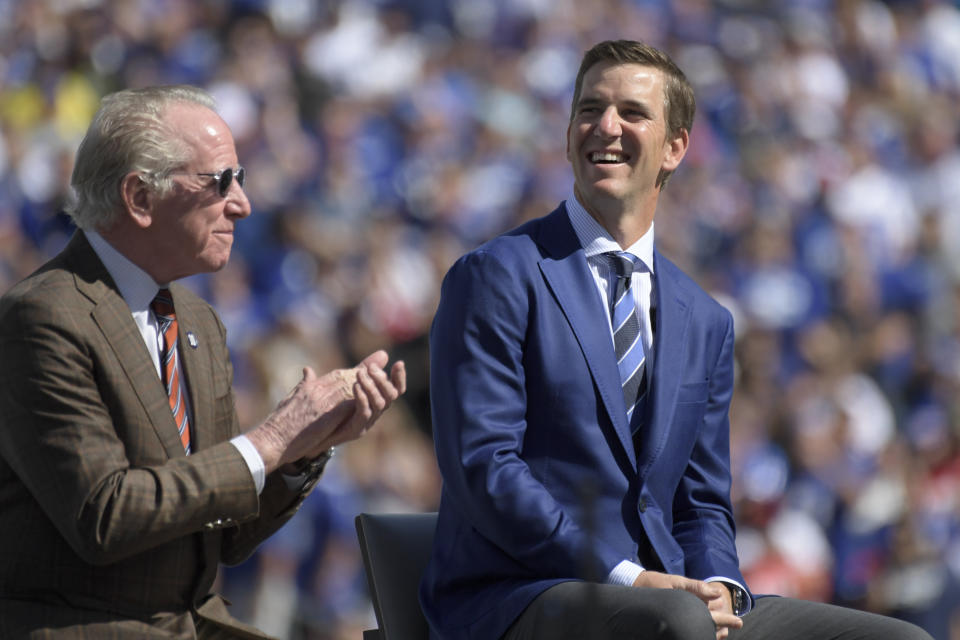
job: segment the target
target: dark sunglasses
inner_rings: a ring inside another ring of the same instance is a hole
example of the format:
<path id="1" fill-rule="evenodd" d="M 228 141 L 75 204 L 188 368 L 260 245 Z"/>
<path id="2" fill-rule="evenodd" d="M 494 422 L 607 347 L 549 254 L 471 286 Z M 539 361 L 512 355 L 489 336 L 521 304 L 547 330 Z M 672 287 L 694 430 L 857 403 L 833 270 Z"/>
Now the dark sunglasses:
<path id="1" fill-rule="evenodd" d="M 229 168 L 224 169 L 215 173 L 200 173 L 194 174 L 199 176 L 212 177 L 216 182 L 220 197 L 226 197 L 233 180 L 235 177 L 238 184 L 243 187 L 245 179 L 245 171 L 242 166 L 238 166 L 236 170 Z"/>

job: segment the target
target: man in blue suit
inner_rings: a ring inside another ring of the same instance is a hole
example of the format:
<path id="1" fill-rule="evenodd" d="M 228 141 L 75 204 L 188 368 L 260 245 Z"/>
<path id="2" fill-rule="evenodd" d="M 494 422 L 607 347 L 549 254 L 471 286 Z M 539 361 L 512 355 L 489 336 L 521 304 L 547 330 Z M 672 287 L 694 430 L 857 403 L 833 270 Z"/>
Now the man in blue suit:
<path id="1" fill-rule="evenodd" d="M 683 74 L 665 54 L 640 42 L 600 42 L 584 56 L 577 78 L 566 144 L 575 180 L 573 195 L 550 214 L 495 239 L 460 259 L 447 274 L 431 335 L 431 389 L 436 447 L 444 482 L 433 553 L 421 587 L 421 601 L 435 638 L 491 640 L 613 638 L 778 638 L 929 638 L 923 631 L 899 621 L 841 608 L 782 598 L 754 599 L 739 571 L 730 498 L 728 407 L 732 396 L 734 335 L 731 315 L 654 248 L 654 215 L 660 192 L 687 152 L 695 107 L 693 91 Z"/>

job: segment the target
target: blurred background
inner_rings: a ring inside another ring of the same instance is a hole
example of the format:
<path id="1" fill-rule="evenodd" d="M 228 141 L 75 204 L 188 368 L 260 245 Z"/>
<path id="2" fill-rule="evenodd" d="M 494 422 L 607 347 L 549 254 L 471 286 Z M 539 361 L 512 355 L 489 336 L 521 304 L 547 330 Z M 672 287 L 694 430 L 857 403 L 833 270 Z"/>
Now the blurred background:
<path id="1" fill-rule="evenodd" d="M 72 231 L 63 210 L 75 149 L 104 92 L 149 84 L 193 83 L 210 89 L 235 135 L 254 214 L 238 227 L 233 258 L 225 271 L 187 281 L 220 311 L 229 331 L 241 423 L 255 425 L 294 384 L 304 363 L 324 370 L 350 365 L 380 346 L 408 363 L 410 390 L 367 437 L 342 449 L 301 512 L 248 562 L 219 576 L 237 615 L 284 639 L 356 639 L 374 624 L 352 523 L 357 512 L 435 510 L 440 484 L 430 438 L 427 335 L 443 274 L 456 257 L 497 233 L 553 209 L 572 189 L 564 145 L 573 81 L 582 51 L 603 38 L 639 38 L 669 51 L 695 84 L 699 107 L 688 156 L 662 198 L 656 227 L 659 247 L 733 311 L 736 321 L 738 378 L 732 410 L 732 459 L 741 561 L 751 589 L 855 606 L 916 621 L 939 640 L 960 640 L 960 2 L 944 0 L 448 0 L 0 0 L 0 290 L 4 290 L 62 247 Z"/>

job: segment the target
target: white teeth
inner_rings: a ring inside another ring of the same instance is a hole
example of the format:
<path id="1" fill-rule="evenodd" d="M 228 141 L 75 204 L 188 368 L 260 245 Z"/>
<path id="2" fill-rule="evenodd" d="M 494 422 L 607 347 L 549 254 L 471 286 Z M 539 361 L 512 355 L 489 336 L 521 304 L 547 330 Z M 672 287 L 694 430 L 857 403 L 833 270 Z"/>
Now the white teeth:
<path id="1" fill-rule="evenodd" d="M 590 160 L 593 162 L 610 162 L 617 163 L 625 161 L 625 157 L 621 154 L 613 152 L 594 152 L 590 154 Z"/>

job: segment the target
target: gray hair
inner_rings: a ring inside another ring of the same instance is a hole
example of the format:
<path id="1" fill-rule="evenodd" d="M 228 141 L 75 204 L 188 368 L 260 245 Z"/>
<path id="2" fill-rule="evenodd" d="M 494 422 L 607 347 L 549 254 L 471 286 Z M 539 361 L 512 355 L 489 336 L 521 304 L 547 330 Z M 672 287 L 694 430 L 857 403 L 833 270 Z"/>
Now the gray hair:
<path id="1" fill-rule="evenodd" d="M 132 171 L 141 173 L 141 179 L 162 196 L 168 193 L 172 187 L 171 173 L 191 160 L 191 151 L 177 131 L 164 118 L 168 106 L 177 103 L 192 103 L 215 110 L 215 100 L 206 90 L 186 85 L 177 85 L 124 90 L 105 96 L 78 148 L 71 180 L 74 198 L 66 210 L 79 228 L 93 230 L 110 228 L 123 210 L 120 186 L 124 177 Z"/>

